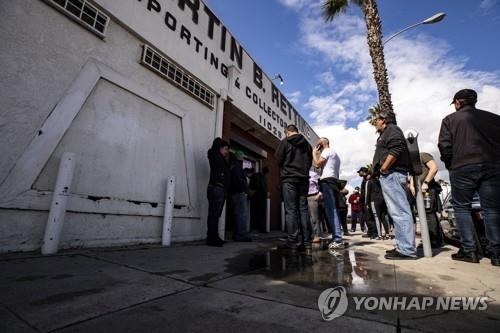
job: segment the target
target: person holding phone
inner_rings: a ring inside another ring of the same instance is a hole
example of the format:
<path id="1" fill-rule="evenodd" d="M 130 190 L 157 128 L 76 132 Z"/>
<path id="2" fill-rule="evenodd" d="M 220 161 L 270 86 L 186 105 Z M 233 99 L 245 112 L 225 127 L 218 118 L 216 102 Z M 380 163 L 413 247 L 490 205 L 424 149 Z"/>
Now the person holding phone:
<path id="1" fill-rule="evenodd" d="M 336 152 L 330 148 L 330 143 L 328 139 L 322 136 L 317 143 L 313 151 L 313 165 L 322 169 L 320 180 L 320 185 L 324 200 L 325 212 L 328 221 L 332 228 L 332 241 L 328 248 L 333 249 L 340 249 L 344 247 L 342 240 L 342 231 L 340 218 L 338 210 L 340 198 L 340 192 L 343 188 L 339 180 L 340 158 Z"/>

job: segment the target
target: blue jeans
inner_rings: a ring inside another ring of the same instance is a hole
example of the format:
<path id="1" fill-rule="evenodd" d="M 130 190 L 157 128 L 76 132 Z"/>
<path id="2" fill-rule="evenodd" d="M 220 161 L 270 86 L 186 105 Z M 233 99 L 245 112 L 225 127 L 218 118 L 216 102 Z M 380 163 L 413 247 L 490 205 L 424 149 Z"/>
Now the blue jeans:
<path id="1" fill-rule="evenodd" d="M 485 233 L 489 243 L 488 248 L 491 254 L 500 256 L 500 164 L 496 163 L 486 163 L 484 164 L 476 164 L 463 166 L 450 171 L 450 176 L 452 192 L 452 201 L 458 229 L 460 234 L 462 246 L 465 251 L 476 251 L 476 245 L 474 235 L 474 227 L 471 215 L 471 205 L 473 196 L 476 191 L 479 193 L 481 207 L 484 212 Z"/>
<path id="2" fill-rule="evenodd" d="M 300 183 L 289 183 L 287 182 L 282 184 L 282 192 L 285 211 L 285 219 L 287 228 L 288 236 L 287 242 L 292 246 L 296 246 L 297 242 L 299 241 L 298 237 L 301 232 L 302 236 L 302 241 L 305 246 L 311 246 L 312 231 L 309 214 L 307 197 L 309 184 L 308 182 Z"/>
<path id="3" fill-rule="evenodd" d="M 218 231 L 218 227 L 219 217 L 221 216 L 224 205 L 225 199 L 225 192 L 224 188 L 212 185 L 208 185 L 207 192 L 207 196 L 209 204 L 207 223 L 207 239 L 212 240 L 219 239 Z"/>
<path id="4" fill-rule="evenodd" d="M 391 171 L 387 174 L 383 175 L 379 178 L 384 199 L 386 203 L 388 212 L 394 221 L 394 227 L 397 251 L 403 255 L 412 256 L 416 256 L 415 240 L 413 218 L 410 205 L 407 199 L 407 175 L 403 173 L 395 171 Z"/>
<path id="5" fill-rule="evenodd" d="M 243 238 L 247 236 L 248 205 L 246 193 L 230 193 L 230 200 L 232 216 L 232 220 L 234 228 L 234 235 L 233 237 L 235 240 Z"/>
<path id="6" fill-rule="evenodd" d="M 334 191 L 330 185 L 326 183 L 321 183 L 321 189 L 323 196 L 324 200 L 325 212 L 327 219 L 331 226 L 332 232 L 332 240 L 336 242 L 342 242 L 342 235 L 341 224 L 337 208 L 336 207 L 336 197 Z"/>

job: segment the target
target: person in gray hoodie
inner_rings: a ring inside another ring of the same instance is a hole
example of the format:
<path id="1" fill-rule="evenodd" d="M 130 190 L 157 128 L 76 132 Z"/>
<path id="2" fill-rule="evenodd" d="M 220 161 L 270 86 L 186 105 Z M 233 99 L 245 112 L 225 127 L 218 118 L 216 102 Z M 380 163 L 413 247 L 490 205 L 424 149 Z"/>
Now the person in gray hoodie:
<path id="1" fill-rule="evenodd" d="M 298 128 L 294 125 L 288 125 L 285 130 L 286 139 L 281 141 L 275 152 L 275 157 L 281 169 L 282 194 L 285 210 L 285 219 L 288 233 L 287 242 L 278 248 L 293 250 L 301 249 L 310 250 L 312 247 L 312 228 L 310 222 L 307 199 L 309 183 L 309 170 L 312 164 L 312 148 L 304 136 L 298 133 Z M 299 240 L 300 234 L 303 244 L 298 244 Z"/>

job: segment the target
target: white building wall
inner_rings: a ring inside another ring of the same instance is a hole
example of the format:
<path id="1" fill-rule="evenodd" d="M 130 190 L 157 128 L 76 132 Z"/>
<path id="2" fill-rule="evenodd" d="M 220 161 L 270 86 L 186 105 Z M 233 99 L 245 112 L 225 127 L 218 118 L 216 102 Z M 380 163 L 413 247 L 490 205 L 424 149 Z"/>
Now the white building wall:
<path id="1" fill-rule="evenodd" d="M 173 241 L 199 239 L 204 237 L 207 206 L 204 181 L 208 179 L 206 152 L 214 136 L 216 111 L 210 109 L 139 64 L 143 42 L 114 22 L 110 22 L 104 41 L 41 1 L 37 0 L 1 1 L 0 39 L 3 45 L 0 51 L 0 130 L 2 139 L 0 143 L 0 188 L 8 182 L 14 171 L 20 169 L 19 161 L 36 139 L 52 135 L 51 131 L 39 133 L 49 116 L 67 94 L 68 90 L 90 60 L 110 68 L 123 80 L 169 105 L 178 113 L 185 113 L 181 126 L 180 118 L 164 109 L 105 79 L 100 79 L 53 150 L 32 152 L 38 160 L 46 160 L 35 180 L 23 193 L 7 196 L 4 190 L 0 198 L 0 251 L 32 250 L 40 247 L 60 155 L 65 151 L 75 151 L 78 159 L 73 186 L 74 199 L 70 200 L 61 247 L 158 242 L 161 235 L 165 180 L 173 173 L 177 178 L 176 209 L 174 213 Z M 201 181 L 193 192 L 187 187 L 189 168 L 194 176 L 191 182 Z M 188 137 L 189 147 L 183 139 L 183 135 Z"/>
<path id="2" fill-rule="evenodd" d="M 207 38 L 208 16 L 202 15 L 205 4 L 201 3 L 198 25 L 193 23 L 190 9 L 181 10 L 177 1 L 165 0 L 154 1 L 162 6 L 159 12 L 147 9 L 148 0 L 97 0 L 93 1 L 112 17 L 103 40 L 42 0 L 0 1 L 0 138 L 0 252 L 34 250 L 40 248 L 60 157 L 66 150 L 76 153 L 77 161 L 60 247 L 99 246 L 160 242 L 166 179 L 173 174 L 177 177 L 172 242 L 205 238 L 207 205 L 206 188 L 209 172 L 206 152 L 214 137 L 222 133 L 222 103 L 228 94 L 235 105 L 276 137 L 281 136 L 285 123 L 297 123 L 312 142 L 316 136 L 264 73 L 261 88 L 255 86 L 256 65 L 244 49 L 242 69 L 229 54 L 218 49 L 223 23 L 218 26 L 213 40 Z M 140 64 L 143 44 L 148 44 L 173 59 L 220 95 L 213 110 Z M 182 25 L 199 38 L 220 61 L 217 69 L 179 35 Z M 166 27 L 164 21 L 167 11 L 175 16 L 178 24 L 175 31 Z M 226 48 L 230 47 L 231 36 L 228 31 Z M 227 66 L 227 73 L 222 74 L 222 62 Z"/>

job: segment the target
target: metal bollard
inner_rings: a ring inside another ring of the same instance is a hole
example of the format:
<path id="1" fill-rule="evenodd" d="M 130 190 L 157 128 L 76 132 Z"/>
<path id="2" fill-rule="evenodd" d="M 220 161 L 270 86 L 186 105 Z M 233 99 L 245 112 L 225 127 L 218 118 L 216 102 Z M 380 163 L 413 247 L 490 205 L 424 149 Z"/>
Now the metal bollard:
<path id="1" fill-rule="evenodd" d="M 48 220 L 46 226 L 42 245 L 41 249 L 41 253 L 45 255 L 57 253 L 65 216 L 67 201 L 70 191 L 75 165 L 75 154 L 70 152 L 64 152 L 61 158 L 52 200 Z"/>
<path id="2" fill-rule="evenodd" d="M 171 232 L 173 215 L 175 192 L 175 177 L 172 176 L 168 179 L 166 189 L 166 195 L 164 215 L 163 223 L 162 236 L 162 246 L 171 246 Z"/>

